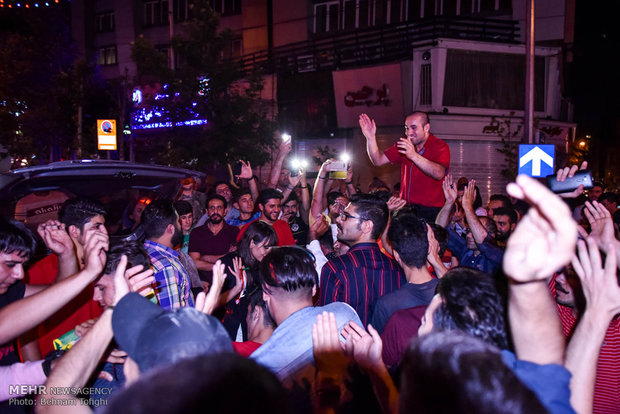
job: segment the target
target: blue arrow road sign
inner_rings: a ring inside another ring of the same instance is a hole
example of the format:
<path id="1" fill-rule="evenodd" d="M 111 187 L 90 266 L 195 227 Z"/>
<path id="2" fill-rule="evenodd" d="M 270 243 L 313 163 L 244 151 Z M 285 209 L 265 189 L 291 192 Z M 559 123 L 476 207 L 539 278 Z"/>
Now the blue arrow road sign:
<path id="1" fill-rule="evenodd" d="M 519 145 L 519 166 L 518 173 L 534 177 L 544 177 L 554 173 L 554 161 L 555 145 Z"/>

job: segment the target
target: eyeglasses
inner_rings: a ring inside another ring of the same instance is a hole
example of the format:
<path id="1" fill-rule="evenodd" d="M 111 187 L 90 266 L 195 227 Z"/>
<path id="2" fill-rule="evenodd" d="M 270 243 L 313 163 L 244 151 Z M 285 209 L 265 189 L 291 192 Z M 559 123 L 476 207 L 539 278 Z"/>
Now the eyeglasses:
<path id="1" fill-rule="evenodd" d="M 364 220 L 360 217 L 357 217 L 352 215 L 347 212 L 341 212 L 339 216 L 341 220 L 342 221 L 344 222 L 348 220 L 349 219 L 355 219 Z"/>

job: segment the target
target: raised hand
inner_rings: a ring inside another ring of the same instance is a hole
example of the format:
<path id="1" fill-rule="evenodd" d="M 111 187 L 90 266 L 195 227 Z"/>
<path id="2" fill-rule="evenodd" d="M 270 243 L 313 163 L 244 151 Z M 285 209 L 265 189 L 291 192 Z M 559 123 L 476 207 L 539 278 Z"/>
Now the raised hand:
<path id="1" fill-rule="evenodd" d="M 575 271 L 580 278 L 588 309 L 606 317 L 605 324 L 608 324 L 610 319 L 615 315 L 620 313 L 620 288 L 616 274 L 617 258 L 615 254 L 607 254 L 604 266 L 603 266 L 597 243 L 593 238 L 589 238 L 585 241 L 579 240 L 577 244 L 578 251 L 577 255 L 573 257 L 572 264 Z M 608 246 L 609 251 L 613 251 L 613 246 Z"/>
<path id="2" fill-rule="evenodd" d="M 343 329 L 343 334 L 347 343 L 346 349 L 352 353 L 352 357 L 359 366 L 368 371 L 375 371 L 381 369 L 384 365 L 382 358 L 382 341 L 378 332 L 369 323 L 368 328 L 368 332 L 351 320 Z"/>
<path id="3" fill-rule="evenodd" d="M 103 271 L 107 258 L 106 253 L 109 248 L 109 238 L 107 233 L 93 228 L 85 232 L 84 254 L 85 264 L 85 270 L 89 272 L 93 276 L 98 276 Z"/>
<path id="4" fill-rule="evenodd" d="M 343 343 L 339 339 L 339 333 L 334 313 L 323 312 L 322 314 L 317 315 L 317 321 L 312 328 L 313 352 L 315 363 L 318 371 L 326 376 L 342 378 L 351 360 L 345 355 Z"/>
<path id="5" fill-rule="evenodd" d="M 403 198 L 393 196 L 388 200 L 387 205 L 389 212 L 397 211 L 401 209 L 408 203 Z"/>
<path id="6" fill-rule="evenodd" d="M 533 206 L 522 219 L 509 239 L 503 260 L 503 266 L 505 273 L 517 282 L 525 282 L 543 279 L 550 276 L 557 270 L 569 263 L 572 258 L 577 238 L 577 227 L 566 204 L 557 196 L 544 186 L 531 178 L 520 174 L 515 183 L 510 183 L 507 187 L 507 192 L 515 198 L 525 200 Z"/>
<path id="7" fill-rule="evenodd" d="M 236 178 L 244 179 L 248 179 L 252 178 L 253 174 L 252 168 L 250 163 L 248 160 L 247 162 L 242 160 L 239 161 L 242 163 L 241 172 Z"/>
<path id="8" fill-rule="evenodd" d="M 562 182 L 569 178 L 573 177 L 576 172 L 578 171 L 578 166 L 574 165 L 570 167 L 565 167 L 557 171 L 556 175 L 556 179 L 558 182 Z M 576 198 L 584 192 L 584 188 L 582 184 L 579 187 L 571 192 L 563 193 L 559 193 L 558 196 L 565 198 Z M 588 165 L 587 161 L 583 161 L 579 169 L 580 170 L 586 170 Z"/>
<path id="9" fill-rule="evenodd" d="M 597 243 L 600 248 L 607 252 L 608 245 L 615 240 L 613 221 L 609 210 L 596 201 L 591 201 L 593 202 L 586 201 L 584 213 L 590 225 L 591 229 L 590 237 Z"/>
<path id="10" fill-rule="evenodd" d="M 464 190 L 462 199 L 462 203 L 463 209 L 469 208 L 473 209 L 474 202 L 476 198 L 477 192 L 475 187 L 476 183 L 475 180 L 470 180 Z"/>
<path id="11" fill-rule="evenodd" d="M 414 145 L 409 138 L 400 138 L 397 144 L 398 152 L 410 160 L 413 160 L 417 153 Z"/>
<path id="12" fill-rule="evenodd" d="M 451 175 L 447 174 L 442 183 L 442 187 L 446 201 L 444 202 L 447 204 L 454 204 L 457 198 L 458 194 L 456 186 Z"/>
<path id="13" fill-rule="evenodd" d="M 56 220 L 49 220 L 38 226 L 37 231 L 40 236 L 45 243 L 47 247 L 55 253 L 60 256 L 67 254 L 73 254 L 74 245 L 69 235 L 66 231 L 64 224 Z"/>
<path id="14" fill-rule="evenodd" d="M 149 293 L 153 292 L 152 285 L 155 281 L 154 273 L 151 268 L 144 269 L 143 265 L 138 265 L 124 271 L 124 277 L 127 282 L 129 291 L 132 292 L 136 292 L 143 296 L 147 296 Z"/>
<path id="15" fill-rule="evenodd" d="M 359 118 L 359 123 L 361 130 L 363 134 L 367 140 L 375 140 L 376 136 L 376 126 L 375 121 L 370 119 L 367 114 L 361 114 Z"/>
<path id="16" fill-rule="evenodd" d="M 219 302 L 219 299 L 224 282 L 226 278 L 225 266 L 219 259 L 214 265 L 212 270 L 213 272 L 212 284 L 207 294 L 203 291 L 197 294 L 195 302 L 195 308 L 200 311 L 206 314 L 211 314 L 217 306 Z"/>

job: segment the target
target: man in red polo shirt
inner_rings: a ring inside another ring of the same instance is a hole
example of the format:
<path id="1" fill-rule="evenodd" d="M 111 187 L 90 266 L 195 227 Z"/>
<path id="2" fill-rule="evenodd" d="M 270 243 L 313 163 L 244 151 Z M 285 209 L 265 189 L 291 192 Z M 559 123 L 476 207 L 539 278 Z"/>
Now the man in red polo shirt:
<path id="1" fill-rule="evenodd" d="M 259 208 L 261 212 L 261 216 L 257 219 L 271 225 L 276 233 L 278 241 L 277 246 L 291 246 L 296 244 L 290 227 L 287 221 L 278 219 L 281 212 L 282 194 L 277 190 L 273 188 L 266 188 L 260 192 L 258 200 Z M 237 241 L 241 241 L 240 240 L 248 226 L 256 219 L 242 226 L 237 237 Z"/>
<path id="2" fill-rule="evenodd" d="M 361 115 L 359 121 L 362 132 L 367 140 L 367 152 L 373 165 L 380 166 L 390 163 L 401 163 L 401 184 L 400 197 L 417 207 L 417 215 L 432 223 L 444 202 L 442 183 L 450 162 L 450 152 L 447 144 L 430 133 L 430 124 L 426 112 L 416 111 L 407 116 L 405 120 L 405 128 L 406 138 L 400 138 L 398 142 L 383 152 L 379 150 L 376 139 L 376 126 L 374 121 L 365 114 Z"/>

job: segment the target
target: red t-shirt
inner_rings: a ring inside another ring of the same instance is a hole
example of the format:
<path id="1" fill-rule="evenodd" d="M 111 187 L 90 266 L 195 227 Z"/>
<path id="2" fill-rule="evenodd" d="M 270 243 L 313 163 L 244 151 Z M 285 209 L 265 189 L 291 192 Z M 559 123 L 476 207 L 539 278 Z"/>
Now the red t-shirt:
<path id="1" fill-rule="evenodd" d="M 410 160 L 398 152 L 398 148 L 395 143 L 393 146 L 387 149 L 384 153 L 391 163 L 397 163 L 401 164 L 401 184 L 400 197 L 404 199 L 411 204 L 417 204 L 429 207 L 442 207 L 445 201 L 442 188 L 442 184 L 443 180 L 436 180 L 427 175 L 423 172 Z M 443 141 L 430 134 L 428 139 L 420 153 L 423 157 L 441 165 L 448 169 L 450 162 L 450 151 L 448 145 Z"/>
<path id="2" fill-rule="evenodd" d="M 297 245 L 289 225 L 286 221 L 281 220 L 277 220 L 272 224 L 270 224 L 273 228 L 277 236 L 278 241 L 276 246 L 286 246 Z M 248 223 L 241 227 L 238 235 L 237 236 L 237 243 L 241 239 L 244 233 L 248 226 L 255 221 Z"/>
<path id="3" fill-rule="evenodd" d="M 232 342 L 233 348 L 235 352 L 241 356 L 245 357 L 249 357 L 255 350 L 259 348 L 262 344 L 257 342 L 251 341 L 247 341 L 243 342 Z"/>
<path id="4" fill-rule="evenodd" d="M 103 310 L 99 304 L 93 300 L 94 283 L 91 283 L 77 296 L 57 312 L 39 325 L 37 332 L 38 342 L 42 357 L 54 349 L 53 344 L 53 340 L 73 329 L 78 325 L 90 319 L 96 318 L 100 316 Z M 54 283 L 58 273 L 58 258 L 56 254 L 51 254 L 32 265 L 28 270 L 25 279 L 27 283 L 34 285 L 48 285 Z"/>

